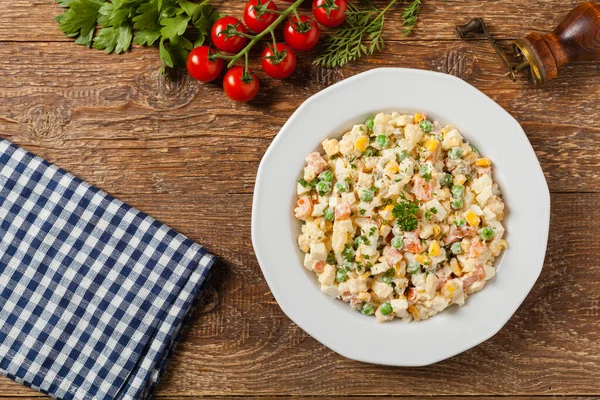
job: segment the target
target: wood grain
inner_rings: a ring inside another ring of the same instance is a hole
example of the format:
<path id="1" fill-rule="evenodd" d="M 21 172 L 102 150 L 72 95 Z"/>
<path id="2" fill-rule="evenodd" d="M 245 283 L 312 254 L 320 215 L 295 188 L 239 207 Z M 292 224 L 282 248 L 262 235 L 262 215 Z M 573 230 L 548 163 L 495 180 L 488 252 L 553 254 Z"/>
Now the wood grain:
<path id="1" fill-rule="evenodd" d="M 388 23 L 386 39 L 407 41 L 436 40 L 457 40 L 454 26 L 475 17 L 483 17 L 490 25 L 491 33 L 501 39 L 512 39 L 523 36 L 533 30 L 545 32 L 550 31 L 557 25 L 567 12 L 582 1 L 576 0 L 483 0 L 425 0 L 421 9 L 419 22 L 413 35 L 406 37 L 396 24 Z M 61 13 L 62 9 L 51 0 L 12 0 L 0 16 L 0 41 L 72 41 L 62 35 L 58 28 L 58 24 L 53 21 L 54 16 Z M 210 1 L 224 13 L 241 16 L 245 1 L 229 2 L 223 0 Z M 400 21 L 403 7 L 399 5 L 394 7 L 386 18 L 390 21 Z M 310 1 L 299 10 L 306 14 L 310 13 Z M 377 0 L 373 3 L 380 7 L 388 3 L 384 0 Z M 35 27 L 35 29 L 24 29 L 24 27 Z"/>
<path id="2" fill-rule="evenodd" d="M 600 223 L 600 208 L 589 206 L 600 202 L 600 193 L 552 194 L 551 232 L 545 266 L 537 283 L 525 302 L 510 321 L 495 337 L 475 348 L 444 362 L 421 368 L 392 368 L 369 365 L 344 359 L 321 345 L 292 323 L 281 311 L 270 294 L 254 258 L 250 238 L 250 194 L 230 197 L 232 209 L 240 209 L 227 221 L 236 221 L 234 226 L 221 226 L 225 212 L 214 206 L 217 216 L 195 215 L 195 210 L 203 214 L 205 205 L 193 204 L 201 196 L 132 195 L 128 201 L 163 220 L 189 236 L 204 243 L 221 258 L 197 316 L 185 335 L 160 385 L 159 394 L 163 396 L 228 396 L 263 395 L 267 396 L 334 395 L 495 395 L 589 395 L 598 393 L 600 376 L 600 276 L 595 263 L 588 261 L 600 258 L 597 230 Z M 6 380 L 0 380 L 0 393 L 19 395 L 30 391 Z M 222 204 L 224 197 L 213 201 Z"/>
<path id="3" fill-rule="evenodd" d="M 505 49 L 510 41 L 531 31 L 549 32 L 579 0 L 425 0 L 416 34 L 405 38 L 398 28 L 399 8 L 388 19 L 386 51 L 336 71 L 317 70 L 309 64 L 315 52 L 304 54 L 293 80 L 278 82 L 261 77 L 262 93 L 251 105 L 229 103 L 218 84 L 200 85 L 181 71 L 158 77 L 158 49 L 137 47 L 120 57 L 80 47 L 61 35 L 52 19 L 61 9 L 51 1 L 12 0 L 0 14 L 0 127 L 2 135 L 150 214 L 206 246 L 220 258 L 201 305 L 158 388 L 158 399 L 311 397 L 318 398 L 378 398 L 382 396 L 485 399 L 516 398 L 523 400 L 543 397 L 600 398 L 600 270 L 594 261 L 600 258 L 600 118 L 600 62 L 567 65 L 560 78 L 537 90 L 523 80 L 515 84 L 503 76 L 503 68 L 488 44 L 481 40 L 458 42 L 453 26 L 476 16 L 485 18 Z M 464 79 L 498 102 L 522 124 L 542 165 L 552 193 L 552 222 L 545 267 L 534 289 L 512 319 L 495 337 L 474 349 L 433 366 L 413 369 L 379 367 L 347 360 L 325 348 L 292 323 L 277 306 L 261 274 L 250 242 L 250 218 L 254 181 L 258 163 L 277 131 L 303 100 L 326 85 L 369 69 L 384 66 L 412 67 L 449 73 Z M 42 395 L 5 379 L 0 379 L 0 398 L 38 398 Z M 239 14 L 244 2 L 218 1 L 219 10 Z"/>

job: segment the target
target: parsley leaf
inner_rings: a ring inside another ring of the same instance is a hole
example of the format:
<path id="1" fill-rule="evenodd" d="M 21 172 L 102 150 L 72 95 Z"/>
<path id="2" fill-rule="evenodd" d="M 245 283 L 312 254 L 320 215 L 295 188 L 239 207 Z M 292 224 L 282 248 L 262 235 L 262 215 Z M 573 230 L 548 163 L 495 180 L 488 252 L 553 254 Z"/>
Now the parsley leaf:
<path id="1" fill-rule="evenodd" d="M 95 32 L 97 21 L 100 16 L 99 11 L 104 2 L 103 0 L 73 0 L 68 3 L 68 8 L 63 14 L 54 19 L 60 24 L 60 29 L 66 36 L 78 38 L 78 44 L 82 44 L 88 47 L 91 46 L 93 36 Z M 66 7 L 65 2 L 60 2 L 61 6 Z"/>
<path id="2" fill-rule="evenodd" d="M 395 206 L 392 211 L 393 216 L 397 219 L 397 223 L 400 228 L 404 231 L 414 231 L 418 225 L 418 221 L 416 216 L 420 208 L 415 204 L 409 201 L 405 200 Z"/>
<path id="3" fill-rule="evenodd" d="M 135 44 L 150 46 L 158 41 L 160 59 L 165 67 L 184 66 L 189 51 L 195 46 L 185 35 L 191 23 L 197 30 L 195 34 L 195 45 L 202 45 L 212 25 L 219 15 L 206 0 L 197 3 L 186 0 L 56 0 L 59 5 L 67 10 L 55 18 L 62 32 L 67 36 L 75 38 L 75 43 L 89 47 L 93 44 L 94 48 L 108 52 L 123 53 L 131 47 L 132 40 Z M 96 33 L 96 26 L 100 28 Z"/>

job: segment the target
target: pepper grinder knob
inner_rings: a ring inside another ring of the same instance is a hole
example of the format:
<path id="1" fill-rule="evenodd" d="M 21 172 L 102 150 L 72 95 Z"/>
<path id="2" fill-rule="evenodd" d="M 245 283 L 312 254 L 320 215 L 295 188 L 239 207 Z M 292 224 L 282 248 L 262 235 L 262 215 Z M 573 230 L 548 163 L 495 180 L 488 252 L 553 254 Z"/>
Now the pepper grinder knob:
<path id="1" fill-rule="evenodd" d="M 571 61 L 588 61 L 600 59 L 600 5 L 592 1 L 587 1 L 574 8 L 556 28 L 552 33 L 541 35 L 536 32 L 532 32 L 522 39 L 515 41 L 514 46 L 515 54 L 519 57 L 524 57 L 531 70 L 531 76 L 535 84 L 539 86 L 557 77 L 560 67 Z"/>

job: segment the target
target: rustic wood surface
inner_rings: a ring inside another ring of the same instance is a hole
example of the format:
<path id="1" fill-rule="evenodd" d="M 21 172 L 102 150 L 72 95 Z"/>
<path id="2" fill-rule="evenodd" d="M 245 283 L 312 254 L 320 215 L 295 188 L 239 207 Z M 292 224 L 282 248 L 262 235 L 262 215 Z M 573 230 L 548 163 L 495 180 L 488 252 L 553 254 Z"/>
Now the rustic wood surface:
<path id="1" fill-rule="evenodd" d="M 600 397 L 600 195 L 600 62 L 568 65 L 559 79 L 538 90 L 523 80 L 515 84 L 503 77 L 503 69 L 488 43 L 482 40 L 458 41 L 453 26 L 476 16 L 483 16 L 506 49 L 512 40 L 533 31 L 549 32 L 579 0 L 425 0 L 415 34 L 404 38 L 399 27 L 399 8 L 388 18 L 386 51 L 329 74 L 310 66 L 312 52 L 302 57 L 294 79 L 282 83 L 263 79 L 261 95 L 249 106 L 229 102 L 217 84 L 200 85 L 180 71 L 158 78 L 158 49 L 137 48 L 119 57 L 80 47 L 61 34 L 52 18 L 62 10 L 50 0 L 0 0 L 0 135 L 55 163 L 206 245 L 220 259 L 201 305 L 157 390 L 158 398 L 233 397 L 279 398 L 284 397 L 343 398 L 399 396 L 405 399 L 432 396 L 437 399 L 471 397 L 533 399 L 556 396 L 586 399 Z M 486 93 L 517 118 L 526 131 L 542 165 L 552 193 L 551 231 L 544 269 L 534 289 L 509 323 L 491 340 L 449 360 L 423 368 L 387 368 L 347 360 L 324 347 L 292 323 L 277 306 L 261 274 L 250 242 L 250 218 L 254 178 L 261 157 L 280 127 L 302 101 L 331 82 L 379 66 L 402 66 L 440 71 L 460 77 Z M 38 398 L 43 396 L 7 379 L 0 379 L 0 397 Z M 220 10 L 240 14 L 244 2 L 215 1 Z"/>

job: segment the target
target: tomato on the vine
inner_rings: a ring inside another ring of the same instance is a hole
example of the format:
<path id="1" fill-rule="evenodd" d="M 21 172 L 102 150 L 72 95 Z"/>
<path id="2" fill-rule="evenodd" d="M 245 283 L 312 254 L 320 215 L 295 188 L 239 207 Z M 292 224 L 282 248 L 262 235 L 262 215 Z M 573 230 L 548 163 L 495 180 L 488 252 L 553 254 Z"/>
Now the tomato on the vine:
<path id="1" fill-rule="evenodd" d="M 209 59 L 209 54 L 210 50 L 208 46 L 199 46 L 190 51 L 186 63 L 188 73 L 194 78 L 203 82 L 209 82 L 217 78 L 220 74 L 223 68 L 223 59 L 219 58 L 212 60 Z"/>
<path id="2" fill-rule="evenodd" d="M 277 19 L 278 15 L 269 10 L 279 10 L 273 0 L 249 0 L 244 9 L 244 21 L 249 29 L 257 33 L 263 32 L 266 29 Z"/>
<path id="3" fill-rule="evenodd" d="M 247 102 L 253 99 L 257 94 L 259 90 L 259 81 L 255 74 L 251 70 L 245 71 L 244 67 L 240 66 L 235 66 L 227 71 L 223 81 L 223 87 L 225 92 L 230 99 L 239 102 Z"/>
<path id="4" fill-rule="evenodd" d="M 348 6 L 348 0 L 313 0 L 312 9 L 316 20 L 322 25 L 329 28 L 337 27 L 345 21 L 345 12 Z"/>
<path id="5" fill-rule="evenodd" d="M 300 20 L 295 16 L 286 22 L 284 29 L 284 39 L 291 48 L 300 51 L 304 51 L 309 50 L 317 44 L 319 37 L 320 31 L 316 23 L 311 18 L 304 16 L 300 16 Z"/>
<path id="6" fill-rule="evenodd" d="M 217 20 L 212 27 L 211 34 L 212 43 L 220 50 L 229 53 L 238 53 L 246 44 L 248 38 L 236 34 L 236 32 L 246 34 L 247 30 L 240 20 L 234 17 L 226 16 Z"/>
<path id="7" fill-rule="evenodd" d="M 296 56 L 293 50 L 287 45 L 282 43 L 278 43 L 274 46 L 271 44 L 266 48 L 264 50 L 261 57 L 262 69 L 270 76 L 277 79 L 284 79 L 291 75 L 295 69 L 296 65 Z"/>

